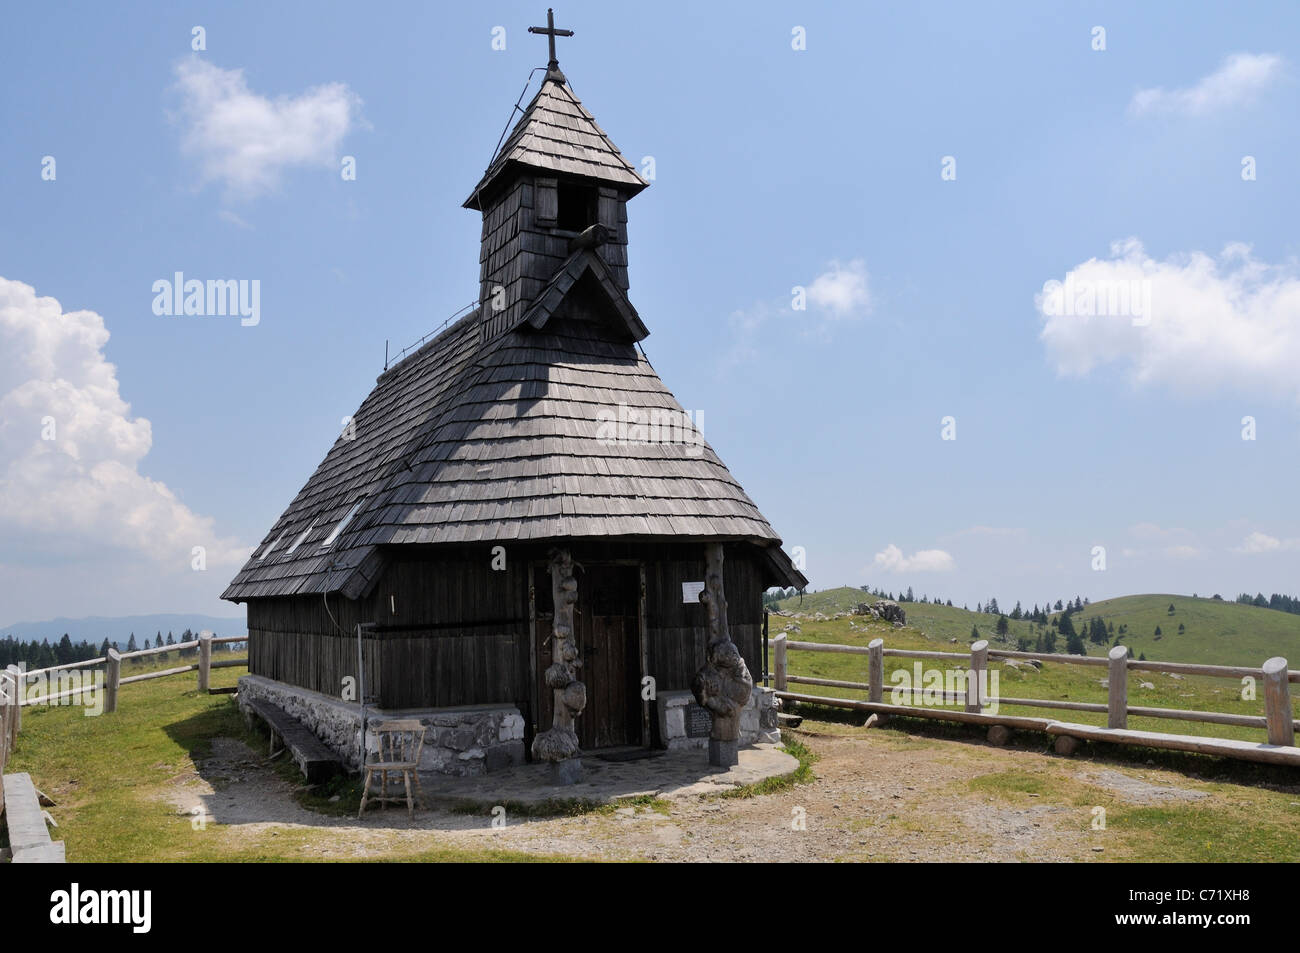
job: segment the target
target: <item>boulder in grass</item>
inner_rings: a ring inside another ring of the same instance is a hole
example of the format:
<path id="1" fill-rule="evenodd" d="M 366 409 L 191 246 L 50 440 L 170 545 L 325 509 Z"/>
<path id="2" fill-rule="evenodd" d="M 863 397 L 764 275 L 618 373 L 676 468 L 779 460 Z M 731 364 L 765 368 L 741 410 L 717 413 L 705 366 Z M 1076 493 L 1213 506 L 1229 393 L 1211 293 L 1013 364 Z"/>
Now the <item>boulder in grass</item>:
<path id="1" fill-rule="evenodd" d="M 876 615 L 883 620 L 900 625 L 906 625 L 905 610 L 896 602 L 885 600 L 879 600 L 872 607 Z"/>

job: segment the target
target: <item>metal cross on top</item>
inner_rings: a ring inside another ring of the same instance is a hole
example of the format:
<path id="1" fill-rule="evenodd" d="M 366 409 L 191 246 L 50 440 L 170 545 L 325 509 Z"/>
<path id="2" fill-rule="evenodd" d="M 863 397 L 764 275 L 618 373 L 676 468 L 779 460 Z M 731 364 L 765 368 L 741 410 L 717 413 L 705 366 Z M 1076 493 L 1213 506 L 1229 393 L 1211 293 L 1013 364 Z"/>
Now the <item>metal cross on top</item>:
<path id="1" fill-rule="evenodd" d="M 553 10 L 548 7 L 548 27 L 529 27 L 528 32 L 535 34 L 543 34 L 548 36 L 549 52 L 548 71 L 558 71 L 558 62 L 556 53 L 555 38 L 559 36 L 570 37 L 575 33 L 571 30 L 554 28 Z"/>

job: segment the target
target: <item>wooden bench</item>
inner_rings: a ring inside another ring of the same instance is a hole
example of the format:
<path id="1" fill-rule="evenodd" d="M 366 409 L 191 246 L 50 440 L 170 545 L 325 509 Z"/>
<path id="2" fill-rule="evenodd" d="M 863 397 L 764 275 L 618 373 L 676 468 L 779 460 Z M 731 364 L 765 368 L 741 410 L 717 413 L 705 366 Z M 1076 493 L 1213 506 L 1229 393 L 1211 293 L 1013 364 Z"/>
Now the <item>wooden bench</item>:
<path id="1" fill-rule="evenodd" d="M 4 813 L 13 863 L 65 863 L 65 846 L 63 841 L 52 841 L 30 774 L 16 773 L 3 776 Z"/>
<path id="2" fill-rule="evenodd" d="M 1208 754 L 1267 763 L 1300 767 L 1300 748 L 1236 740 L 1123 729 L 1111 729 L 1087 725 L 1054 721 L 1045 728 L 1049 734 L 1088 740 L 1135 745 Z"/>
<path id="3" fill-rule="evenodd" d="M 287 749 L 309 783 L 318 783 L 344 770 L 337 755 L 330 749 L 309 729 L 278 706 L 261 699 L 250 699 L 244 703 L 245 711 L 254 714 L 267 725 L 271 733 L 271 754 L 275 753 L 277 740 Z"/>

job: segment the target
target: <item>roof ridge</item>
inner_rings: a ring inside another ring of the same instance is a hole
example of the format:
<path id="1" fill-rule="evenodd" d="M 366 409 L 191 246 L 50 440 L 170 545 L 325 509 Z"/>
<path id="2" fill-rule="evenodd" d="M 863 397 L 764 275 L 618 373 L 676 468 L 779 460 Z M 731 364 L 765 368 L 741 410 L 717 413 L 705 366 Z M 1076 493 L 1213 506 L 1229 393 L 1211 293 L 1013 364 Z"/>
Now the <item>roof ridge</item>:
<path id="1" fill-rule="evenodd" d="M 433 336 L 427 340 L 421 339 L 414 350 L 405 349 L 377 378 L 377 382 L 384 380 L 414 359 L 459 329 L 463 325 L 472 321 L 476 321 L 482 309 L 478 304 L 473 303 L 466 306 L 472 309 L 458 319 L 454 314 L 439 328 L 432 332 Z M 410 354 L 404 352 L 410 350 Z"/>

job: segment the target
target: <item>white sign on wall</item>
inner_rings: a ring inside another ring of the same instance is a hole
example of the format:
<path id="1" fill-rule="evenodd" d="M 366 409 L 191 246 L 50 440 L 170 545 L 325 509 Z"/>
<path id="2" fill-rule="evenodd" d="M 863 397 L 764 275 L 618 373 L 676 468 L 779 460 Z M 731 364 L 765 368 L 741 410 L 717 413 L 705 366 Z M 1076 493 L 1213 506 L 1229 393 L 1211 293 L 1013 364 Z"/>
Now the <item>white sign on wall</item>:
<path id="1" fill-rule="evenodd" d="M 705 584 L 702 580 L 701 582 L 682 582 L 682 599 L 684 604 L 698 604 L 700 593 L 705 589 Z"/>

